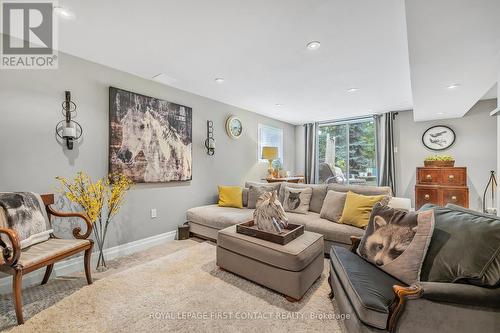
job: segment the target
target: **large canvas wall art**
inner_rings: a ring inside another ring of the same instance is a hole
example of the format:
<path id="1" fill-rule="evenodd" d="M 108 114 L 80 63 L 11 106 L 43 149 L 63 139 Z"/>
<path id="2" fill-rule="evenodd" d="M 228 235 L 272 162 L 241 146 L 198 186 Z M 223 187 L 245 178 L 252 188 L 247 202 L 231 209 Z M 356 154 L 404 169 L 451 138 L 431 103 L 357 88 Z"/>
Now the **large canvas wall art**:
<path id="1" fill-rule="evenodd" d="M 135 183 L 153 183 L 175 181 L 187 181 L 192 179 L 192 109 L 185 106 L 119 89 L 110 86 L 110 124 L 109 171 L 126 173 Z"/>

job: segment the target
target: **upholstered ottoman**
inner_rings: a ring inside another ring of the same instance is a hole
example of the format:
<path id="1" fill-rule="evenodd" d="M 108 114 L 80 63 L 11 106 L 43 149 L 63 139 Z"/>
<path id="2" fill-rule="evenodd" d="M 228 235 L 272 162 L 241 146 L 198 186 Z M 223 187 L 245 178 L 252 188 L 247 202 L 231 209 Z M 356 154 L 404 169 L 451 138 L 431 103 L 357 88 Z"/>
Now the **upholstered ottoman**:
<path id="1" fill-rule="evenodd" d="M 237 233 L 236 226 L 231 226 L 218 232 L 217 243 L 217 265 L 221 268 L 264 286 L 284 294 L 290 302 L 300 300 L 305 293 L 320 276 L 323 270 L 324 262 L 324 246 L 323 235 L 306 231 L 299 237 L 285 245 L 280 245 L 267 241 Z"/>

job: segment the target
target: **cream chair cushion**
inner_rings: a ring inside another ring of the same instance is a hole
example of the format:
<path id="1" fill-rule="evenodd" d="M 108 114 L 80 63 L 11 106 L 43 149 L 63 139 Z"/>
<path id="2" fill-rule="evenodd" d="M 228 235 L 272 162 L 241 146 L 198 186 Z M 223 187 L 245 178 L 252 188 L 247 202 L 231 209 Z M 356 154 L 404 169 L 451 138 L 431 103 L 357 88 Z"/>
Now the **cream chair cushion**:
<path id="1" fill-rule="evenodd" d="M 85 240 L 71 239 L 59 239 L 51 238 L 46 241 L 36 244 L 26 248 L 22 249 L 20 257 L 18 263 L 24 267 L 31 266 L 43 261 L 48 258 L 82 247 L 90 243 L 90 241 L 86 239 Z"/>

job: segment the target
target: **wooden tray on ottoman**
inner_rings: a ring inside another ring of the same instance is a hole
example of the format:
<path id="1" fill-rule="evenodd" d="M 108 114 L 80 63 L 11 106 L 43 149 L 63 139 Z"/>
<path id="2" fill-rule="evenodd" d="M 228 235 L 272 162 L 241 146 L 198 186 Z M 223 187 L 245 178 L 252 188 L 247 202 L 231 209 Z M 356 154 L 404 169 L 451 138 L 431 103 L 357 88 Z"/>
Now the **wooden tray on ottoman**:
<path id="1" fill-rule="evenodd" d="M 274 232 L 269 232 L 257 229 L 257 227 L 252 219 L 252 221 L 241 223 L 236 225 L 236 232 L 242 234 L 249 236 L 254 237 L 282 245 L 285 245 L 291 241 L 304 234 L 304 225 L 293 224 L 289 223 L 288 225 L 281 234 Z"/>

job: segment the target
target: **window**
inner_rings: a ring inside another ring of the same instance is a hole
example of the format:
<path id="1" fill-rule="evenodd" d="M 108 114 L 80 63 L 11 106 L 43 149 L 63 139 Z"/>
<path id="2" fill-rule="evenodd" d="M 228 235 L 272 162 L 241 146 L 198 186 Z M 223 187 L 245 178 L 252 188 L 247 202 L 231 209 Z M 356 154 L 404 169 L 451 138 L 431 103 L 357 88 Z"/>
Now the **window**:
<path id="1" fill-rule="evenodd" d="M 262 147 L 267 146 L 274 147 L 278 147 L 278 156 L 283 164 L 283 130 L 279 128 L 272 127 L 267 125 L 259 124 L 258 129 L 258 157 L 259 161 L 268 161 L 266 160 L 262 160 Z"/>
<path id="2" fill-rule="evenodd" d="M 347 121 L 329 123 L 320 125 L 318 133 L 318 149 L 319 183 L 335 183 L 370 185 L 377 185 L 378 179 L 376 149 L 376 135 L 375 122 L 373 117 L 365 118 Z"/>

